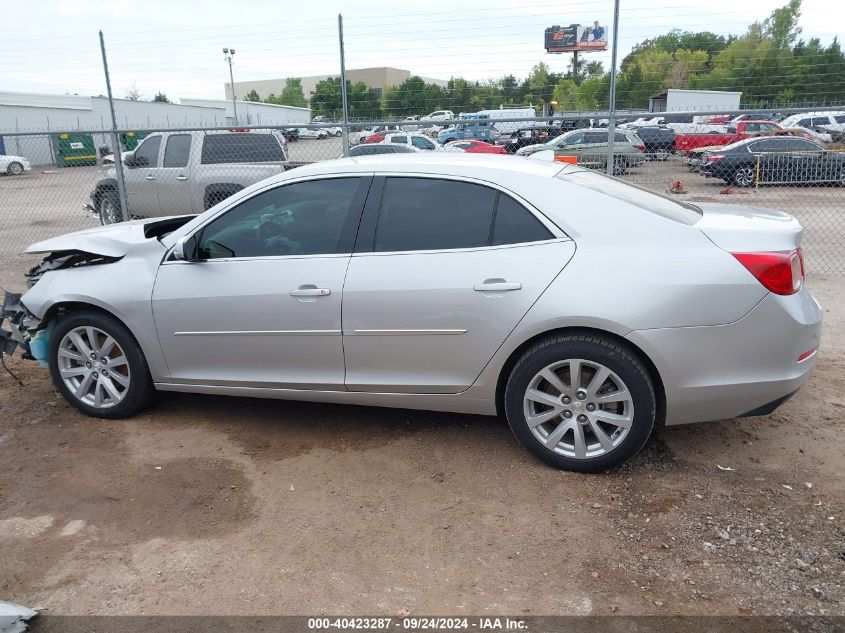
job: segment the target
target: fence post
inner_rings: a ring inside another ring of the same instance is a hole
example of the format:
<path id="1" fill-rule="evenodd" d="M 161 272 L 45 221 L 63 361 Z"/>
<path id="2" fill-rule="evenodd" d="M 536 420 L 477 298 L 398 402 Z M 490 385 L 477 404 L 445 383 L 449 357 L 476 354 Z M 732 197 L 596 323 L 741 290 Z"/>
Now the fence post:
<path id="1" fill-rule="evenodd" d="M 123 171 L 122 152 L 118 131 L 111 86 L 103 34 L 100 30 L 99 35 L 102 58 L 112 122 L 112 137 L 114 162 L 116 171 L 118 191 L 118 195 L 121 208 L 121 214 L 124 221 L 128 221 L 130 218 Z"/>
<path id="2" fill-rule="evenodd" d="M 342 128 L 343 154 L 346 158 L 349 154 L 349 124 L 347 95 L 345 65 L 345 59 L 342 14 L 338 14 L 338 26 L 340 53 L 340 77 L 343 115 Z"/>
<path id="3" fill-rule="evenodd" d="M 619 0 L 615 0 L 614 5 L 613 34 L 612 54 L 610 76 L 609 112 L 608 127 L 607 174 L 612 176 L 614 165 L 614 150 L 616 115 L 616 69 L 618 42 L 619 6 Z"/>

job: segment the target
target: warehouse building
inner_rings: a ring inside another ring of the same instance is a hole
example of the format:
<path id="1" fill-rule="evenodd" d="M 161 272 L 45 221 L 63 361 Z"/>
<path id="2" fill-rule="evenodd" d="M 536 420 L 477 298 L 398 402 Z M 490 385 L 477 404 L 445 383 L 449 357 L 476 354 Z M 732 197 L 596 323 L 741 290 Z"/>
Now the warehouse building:
<path id="1" fill-rule="evenodd" d="M 413 75 L 409 70 L 390 67 L 371 67 L 373 68 L 346 69 L 347 80 L 351 83 L 363 82 L 366 86 L 376 91 L 380 99 L 384 87 L 399 85 Z M 284 88 L 286 77 L 272 79 L 234 82 L 236 94 L 239 99 L 244 98 L 250 91 L 255 90 L 261 99 L 265 99 L 272 95 L 280 95 Z M 321 75 L 300 77 L 304 95 L 309 100 L 319 82 L 326 79 L 340 76 L 336 74 Z M 449 83 L 446 80 L 422 77 L 425 82 L 445 86 Z M 232 84 L 226 82 L 224 86 L 226 99 L 232 99 Z"/>
<path id="2" fill-rule="evenodd" d="M 56 164 L 56 136 L 81 131 L 108 130 L 112 127 L 108 99 L 102 96 L 54 95 L 32 93 L 0 92 L 0 152 L 24 156 L 37 165 Z M 220 127 L 230 125 L 295 125 L 310 122 L 310 109 L 242 101 L 237 103 L 237 122 L 232 101 L 182 98 L 180 104 L 114 99 L 118 127 L 123 130 L 148 130 L 193 127 Z M 92 134 L 94 148 L 111 147 L 111 136 L 107 133 Z M 27 132 L 45 132 L 37 136 L 19 135 Z"/>

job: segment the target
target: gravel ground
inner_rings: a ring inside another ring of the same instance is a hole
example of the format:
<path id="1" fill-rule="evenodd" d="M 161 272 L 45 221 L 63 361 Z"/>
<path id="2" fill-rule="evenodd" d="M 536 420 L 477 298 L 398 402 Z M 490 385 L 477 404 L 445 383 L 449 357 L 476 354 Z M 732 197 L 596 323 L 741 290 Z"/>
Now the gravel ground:
<path id="1" fill-rule="evenodd" d="M 299 614 L 320 613 L 438 614 L 834 614 L 845 615 L 845 492 L 843 468 L 845 413 L 845 281 L 813 277 L 809 284 L 825 308 L 825 332 L 819 362 L 809 384 L 771 416 L 663 429 L 627 467 L 603 476 L 555 472 L 534 460 L 518 446 L 502 419 L 436 413 L 162 393 L 157 405 L 130 421 L 106 421 L 82 417 L 56 394 L 46 372 L 15 356 L 9 363 L 24 385 L 0 372 L 0 552 L 0 597 L 58 614 Z M 4 269 L 0 284 L 19 288 L 22 268 Z"/>

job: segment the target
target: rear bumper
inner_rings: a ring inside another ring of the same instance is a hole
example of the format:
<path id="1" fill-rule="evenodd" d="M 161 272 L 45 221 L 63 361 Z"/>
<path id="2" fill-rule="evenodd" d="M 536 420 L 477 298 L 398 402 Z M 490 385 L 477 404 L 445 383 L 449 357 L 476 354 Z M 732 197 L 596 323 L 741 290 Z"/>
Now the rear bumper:
<path id="1" fill-rule="evenodd" d="M 627 337 L 648 355 L 656 365 L 664 384 L 666 395 L 666 425 L 673 425 L 770 413 L 806 382 L 816 362 L 817 352 L 799 362 L 798 358 L 809 350 L 818 350 L 822 321 L 822 308 L 806 288 L 791 296 L 767 295 L 750 313 L 735 323 L 718 326 L 641 330 L 630 333 Z"/>

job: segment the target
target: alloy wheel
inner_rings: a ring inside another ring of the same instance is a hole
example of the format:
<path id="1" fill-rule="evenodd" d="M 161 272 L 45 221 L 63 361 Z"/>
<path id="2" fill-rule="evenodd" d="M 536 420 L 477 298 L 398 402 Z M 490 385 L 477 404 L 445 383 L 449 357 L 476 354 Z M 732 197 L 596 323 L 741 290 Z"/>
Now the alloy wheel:
<path id="1" fill-rule="evenodd" d="M 113 337 L 101 329 L 90 326 L 81 326 L 68 331 L 59 343 L 57 354 L 59 374 L 64 384 L 72 395 L 83 403 L 96 408 L 105 409 L 115 406 L 123 400 L 130 387 L 131 375 L 128 361 L 123 350 Z"/>
<path id="2" fill-rule="evenodd" d="M 633 424 L 634 407 L 632 394 L 619 376 L 603 364 L 585 359 L 568 359 L 550 364 L 538 372 L 530 381 L 524 395 L 523 406 L 525 420 L 534 437 L 548 449 L 570 458 L 583 459 L 594 458 L 609 453 L 623 443 Z"/>
<path id="3" fill-rule="evenodd" d="M 750 186 L 754 184 L 755 177 L 754 172 L 751 168 L 742 168 L 736 172 L 735 177 L 735 181 L 737 185 L 745 187 Z"/>

